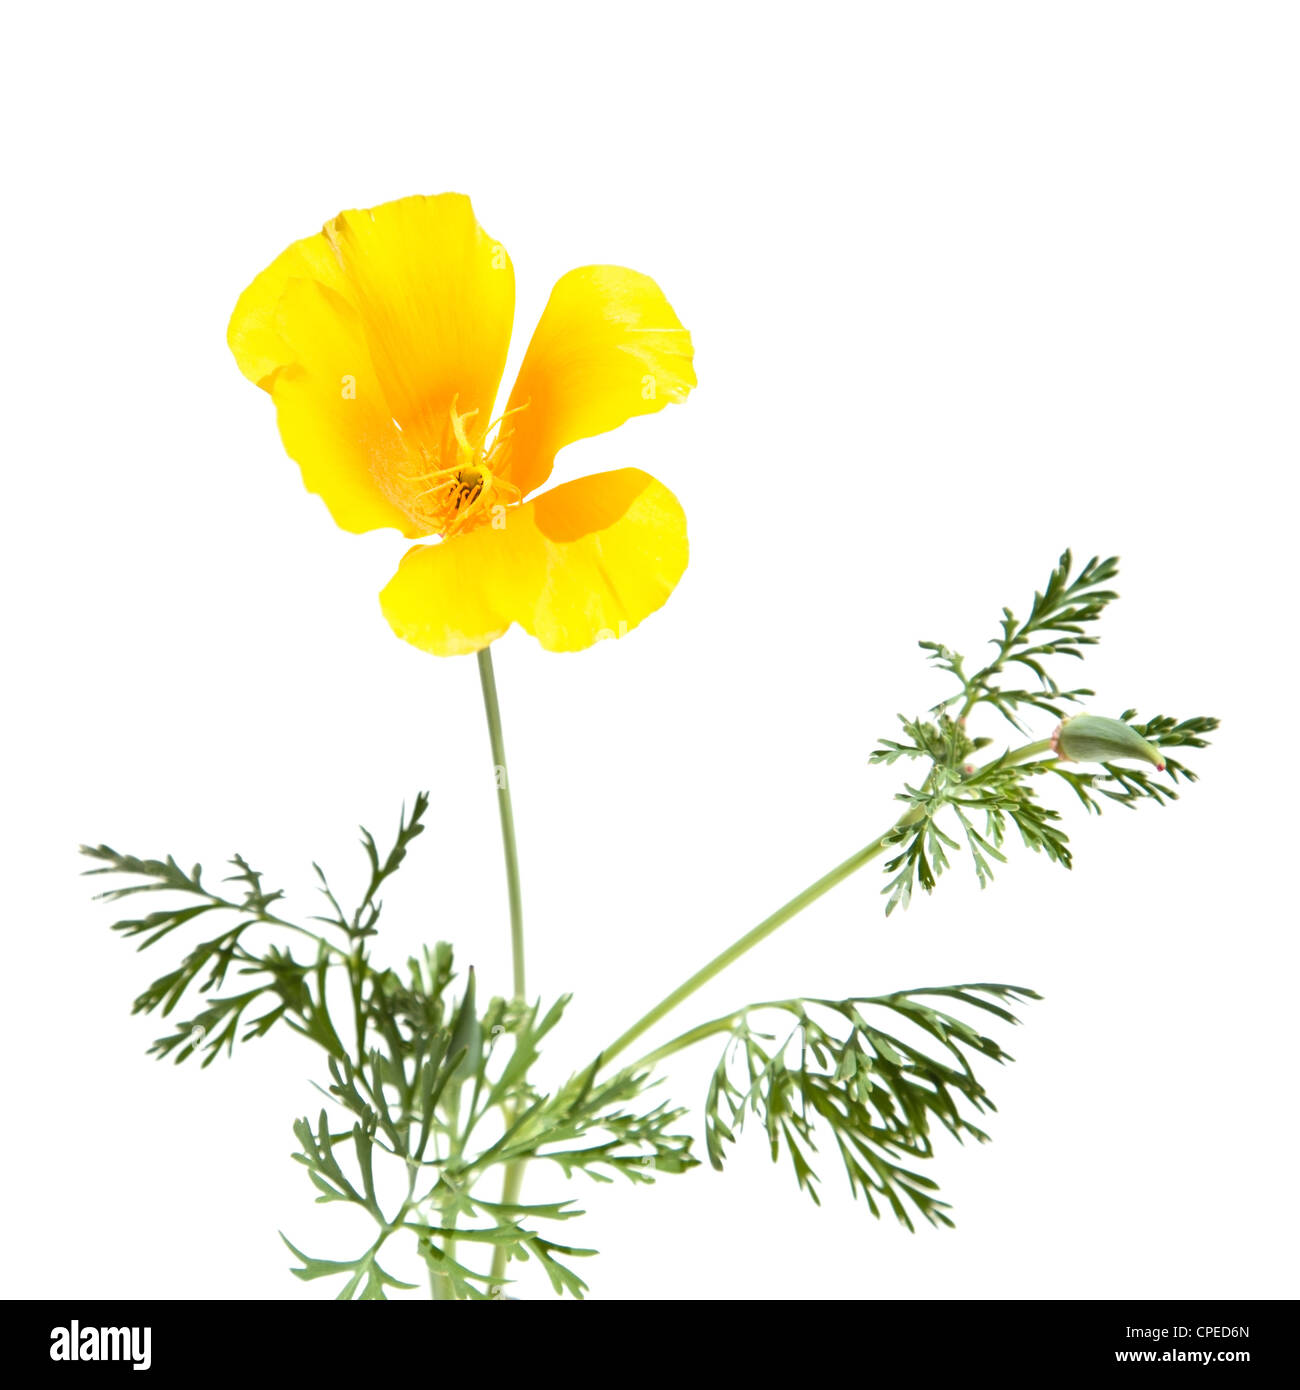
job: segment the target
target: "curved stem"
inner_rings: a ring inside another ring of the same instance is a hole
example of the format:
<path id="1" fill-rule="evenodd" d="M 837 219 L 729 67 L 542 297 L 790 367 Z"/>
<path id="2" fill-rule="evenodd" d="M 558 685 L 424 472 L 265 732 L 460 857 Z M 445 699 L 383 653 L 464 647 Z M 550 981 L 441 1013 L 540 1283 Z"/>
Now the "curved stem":
<path id="1" fill-rule="evenodd" d="M 886 838 L 899 826 L 914 823 L 924 812 L 914 807 L 889 830 L 824 875 L 708 962 L 644 1015 L 602 1053 L 602 1065 L 616 1056 L 686 999 L 796 915 L 880 854 L 885 847 Z"/>
<path id="2" fill-rule="evenodd" d="M 695 1026 L 637 1059 L 629 1068 L 636 1070 L 651 1066 L 668 1056 L 723 1032 L 730 1032 L 736 1023 L 746 1015 L 769 1006 L 762 1004 L 755 1004 Z"/>
<path id="3" fill-rule="evenodd" d="M 1033 742 L 1011 752 L 980 769 L 981 773 L 989 767 L 1019 765 L 1029 762 L 1043 754 L 1053 752 L 1051 739 L 1050 738 Z M 1059 761 L 1058 757 L 1053 753 L 1053 756 L 1044 760 L 1048 763 Z"/>
<path id="4" fill-rule="evenodd" d="M 605 1065 L 685 1000 L 795 916 L 879 855 L 892 835 L 899 829 L 913 824 L 925 815 L 921 806 L 913 806 L 885 832 L 797 895 L 703 966 L 632 1025 L 601 1054 L 601 1066 Z M 643 1058 L 639 1064 L 648 1063 L 721 1030 L 736 1015 L 732 1014 L 689 1031 Z M 1027 745 L 987 764 L 980 772 L 990 767 L 1023 764 L 1051 750 L 1051 740 L 1042 740 Z"/>

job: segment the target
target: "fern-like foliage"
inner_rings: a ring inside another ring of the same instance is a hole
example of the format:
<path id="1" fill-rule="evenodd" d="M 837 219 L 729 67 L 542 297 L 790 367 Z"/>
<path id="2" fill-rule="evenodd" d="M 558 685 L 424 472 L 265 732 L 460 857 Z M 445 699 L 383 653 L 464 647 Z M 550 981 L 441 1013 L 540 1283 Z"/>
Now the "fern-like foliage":
<path id="1" fill-rule="evenodd" d="M 927 763 L 924 779 L 896 794 L 906 809 L 880 842 L 886 854 L 885 915 L 909 905 L 917 888 L 929 894 L 951 864 L 950 853 L 968 850 L 981 888 L 993 881 L 995 865 L 1005 864 L 1011 838 L 1069 869 L 1074 857 L 1060 812 L 1041 799 L 1042 776 L 1049 772 L 1067 783 L 1089 811 L 1101 812 L 1104 799 L 1131 807 L 1144 800 L 1163 805 L 1177 799 L 1176 783 L 1197 780 L 1190 768 L 1168 756 L 1159 778 L 1149 767 L 1104 762 L 1096 771 L 1058 759 L 1049 737 L 981 763 L 976 756 L 994 742 L 988 735 L 974 736 L 968 724 L 982 705 L 990 706 L 1016 728 L 1024 730 L 1029 712 L 1037 711 L 1062 719 L 1066 705 L 1094 695 L 1088 688 L 1064 688 L 1052 669 L 1052 658 L 1081 659 L 1098 638 L 1092 627 L 1118 595 L 1109 585 L 1118 573 L 1118 560 L 1092 558 L 1074 575 L 1072 555 L 1066 550 L 1021 622 L 1005 607 L 992 661 L 968 676 L 963 656 L 936 641 L 919 643 L 940 668 L 956 678 L 961 688 L 937 704 L 928 719 L 899 716 L 904 738 L 882 740 L 869 759 L 875 765 L 893 765 L 902 761 Z M 1163 715 L 1138 723 L 1134 709 L 1119 716 L 1149 742 L 1163 748 L 1204 748 L 1219 721 L 1203 716 L 1180 721 Z M 1015 668 L 1033 675 L 1037 687 L 1021 688 L 1005 683 Z"/>
<path id="2" fill-rule="evenodd" d="M 1011 1060 L 1002 1047 L 967 1020 L 935 1004 L 956 1005 L 1015 1024 L 1007 1004 L 1040 997 L 1029 989 L 999 984 L 968 984 L 841 1000 L 793 999 L 752 1006 L 731 1019 L 726 1047 L 712 1077 L 705 1108 L 706 1142 L 710 1163 L 721 1170 L 727 1150 L 750 1118 L 764 1130 L 774 1162 L 786 1155 L 800 1187 L 817 1203 L 819 1176 L 813 1166 L 819 1138 L 839 1156 L 851 1190 L 878 1218 L 886 1207 L 911 1230 L 917 1215 L 932 1225 L 953 1225 L 935 1181 L 916 1167 L 933 1157 L 936 1132 L 984 1142 L 989 1136 L 974 1120 L 995 1107 L 973 1067 L 976 1056 L 1000 1063 Z M 760 1030 L 757 1019 L 774 1019 L 769 1031 Z"/>

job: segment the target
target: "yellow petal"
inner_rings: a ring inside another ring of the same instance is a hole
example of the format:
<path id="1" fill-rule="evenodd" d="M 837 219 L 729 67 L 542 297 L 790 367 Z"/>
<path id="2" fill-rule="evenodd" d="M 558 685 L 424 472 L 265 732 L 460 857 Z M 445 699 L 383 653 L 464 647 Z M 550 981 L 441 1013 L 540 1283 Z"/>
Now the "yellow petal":
<path id="1" fill-rule="evenodd" d="M 276 371 L 270 385 L 284 448 L 300 466 L 305 486 L 322 497 L 339 527 L 355 532 L 394 526 L 410 538 L 426 533 L 401 506 L 400 478 L 412 468 L 401 432 L 395 426 L 371 364 L 357 311 L 340 295 L 314 280 L 290 280 L 282 291 L 275 328 L 278 339 L 290 349 L 292 361 Z"/>
<path id="2" fill-rule="evenodd" d="M 571 271 L 558 281 L 534 333 L 508 404 L 509 411 L 524 407 L 505 421 L 503 433 L 509 432 L 508 478 L 526 494 L 541 485 L 551 472 L 555 454 L 566 444 L 611 430 L 633 416 L 656 412 L 670 402 L 681 402 L 696 383 L 690 337 L 654 281 L 634 271 L 614 266 L 590 266 Z"/>
<path id="3" fill-rule="evenodd" d="M 368 211 L 342 213 L 320 235 L 295 243 L 250 285 L 236 304 L 227 335 L 241 370 L 275 397 L 284 445 L 302 468 L 306 486 L 324 497 L 337 523 L 353 532 L 392 525 L 412 537 L 430 533 L 426 496 L 436 472 L 482 442 L 508 347 L 514 299 L 513 271 L 505 251 L 480 228 L 467 197 L 450 194 L 402 199 Z"/>
<path id="4" fill-rule="evenodd" d="M 641 470 L 627 469 L 580 478 L 519 506 L 503 509 L 496 521 L 438 544 L 412 547 L 381 596 L 382 610 L 398 637 L 439 656 L 481 650 L 516 621 L 550 651 L 582 650 L 604 637 L 621 637 L 664 603 L 687 566 L 688 546 L 684 513 L 672 492 Z"/>
<path id="5" fill-rule="evenodd" d="M 322 233 L 293 244 L 250 284 L 239 298 L 228 327 L 228 342 L 240 369 L 250 380 L 270 391 L 274 372 L 293 361 L 292 351 L 281 337 L 278 324 L 280 300 L 290 280 L 303 279 L 316 281 L 335 291 L 347 292 L 342 268 L 333 249 Z"/>
<path id="6" fill-rule="evenodd" d="M 462 417 L 477 412 L 467 430 L 472 438 L 485 432 L 507 354 L 514 309 L 514 271 L 503 247 L 481 229 L 468 198 L 457 194 L 409 197 L 371 210 L 344 212 L 325 227 L 325 235 L 336 252 L 364 330 L 370 356 L 393 418 L 432 445 L 443 438 L 452 401 Z"/>

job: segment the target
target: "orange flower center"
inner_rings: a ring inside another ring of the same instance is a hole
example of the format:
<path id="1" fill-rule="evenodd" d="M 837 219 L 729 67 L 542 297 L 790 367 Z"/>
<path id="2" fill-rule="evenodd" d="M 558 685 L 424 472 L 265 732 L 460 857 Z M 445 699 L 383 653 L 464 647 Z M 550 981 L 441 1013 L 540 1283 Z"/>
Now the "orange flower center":
<path id="1" fill-rule="evenodd" d="M 426 532 L 447 538 L 498 520 L 507 507 L 520 501 L 522 493 L 505 475 L 511 431 L 503 427 L 506 416 L 490 425 L 480 437 L 472 437 L 466 427 L 478 410 L 460 414 L 453 399 L 444 436 L 432 449 L 423 443 L 413 448 L 407 439 L 415 470 L 397 474 L 394 501 Z M 490 444 L 486 439 L 496 429 Z"/>

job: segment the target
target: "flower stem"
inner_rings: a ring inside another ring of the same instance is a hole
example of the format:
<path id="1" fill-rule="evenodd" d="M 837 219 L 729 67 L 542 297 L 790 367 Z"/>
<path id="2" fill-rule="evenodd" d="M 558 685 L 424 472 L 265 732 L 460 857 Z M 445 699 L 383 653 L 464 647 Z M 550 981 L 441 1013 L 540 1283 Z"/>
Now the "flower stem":
<path id="1" fill-rule="evenodd" d="M 526 986 L 522 903 L 513 813 L 494 670 L 489 646 L 476 653 L 496 777 L 509 900 L 514 1000 L 521 1004 L 526 1000 Z M 521 1160 L 506 1164 L 503 1182 L 502 1204 L 508 1207 L 518 1203 L 521 1191 L 524 1165 Z M 498 1290 L 505 1273 L 507 1252 L 504 1245 L 498 1244 L 493 1253 L 490 1275 L 494 1288 Z M 513 1115 L 507 1114 L 506 1124 L 512 1123 Z"/>
<path id="2" fill-rule="evenodd" d="M 803 910 L 880 854 L 884 848 L 887 836 L 899 825 L 911 824 L 923 814 L 919 808 L 912 808 L 895 826 L 841 863 L 793 898 L 715 957 L 676 988 L 604 1050 L 601 1064 L 607 1063 L 695 992 Z"/>
<path id="3" fill-rule="evenodd" d="M 1045 754 L 1051 754 L 1044 763 L 1053 763 L 1060 760 L 1053 751 L 1051 738 L 1033 742 L 1008 753 L 986 765 L 979 771 L 984 772 L 989 767 L 1002 767 L 1023 764 L 1034 760 Z"/>
<path id="4" fill-rule="evenodd" d="M 495 770 L 509 900 L 513 975 L 513 992 L 515 1000 L 522 1002 L 526 997 L 524 942 L 521 894 L 513 812 L 496 684 L 490 647 L 485 647 L 477 653 L 479 672 Z"/>
<path id="5" fill-rule="evenodd" d="M 669 994 L 614 1041 L 601 1055 L 601 1066 L 605 1065 L 685 1000 L 802 911 L 879 855 L 894 832 L 913 824 L 926 813 L 921 806 L 913 806 L 886 831 L 805 889 L 707 963 Z M 735 1015 L 693 1029 L 642 1059 L 642 1063 L 653 1061 L 717 1031 Z M 1051 740 L 1033 742 L 992 761 L 987 767 L 1022 764 L 1051 751 Z"/>

